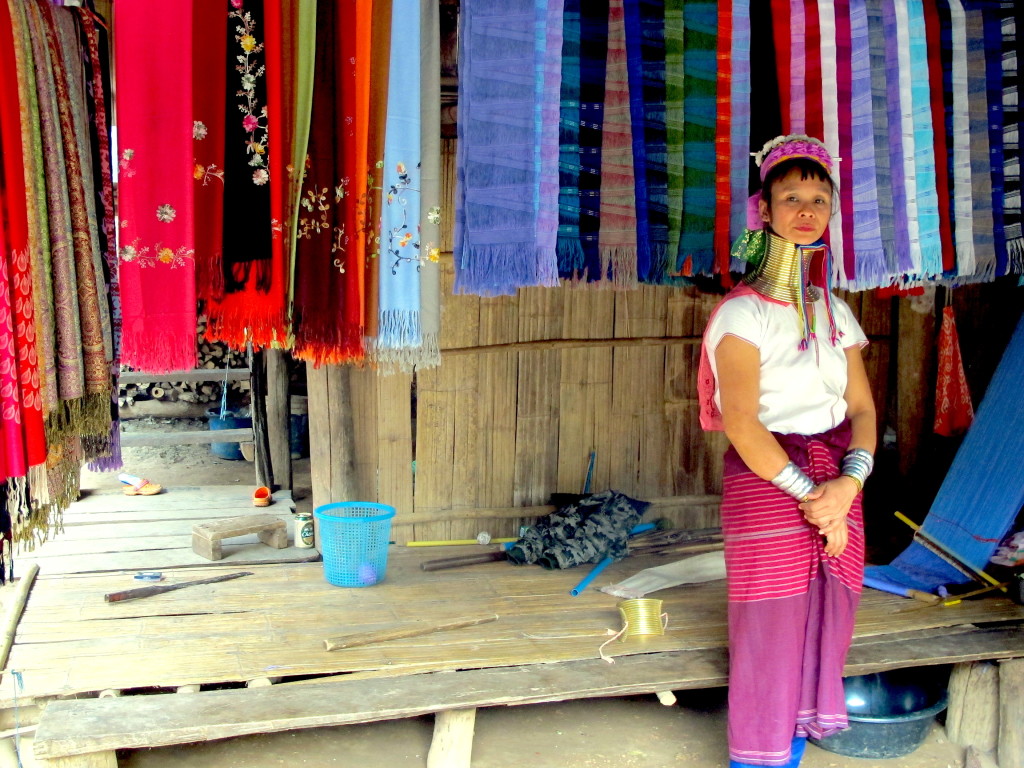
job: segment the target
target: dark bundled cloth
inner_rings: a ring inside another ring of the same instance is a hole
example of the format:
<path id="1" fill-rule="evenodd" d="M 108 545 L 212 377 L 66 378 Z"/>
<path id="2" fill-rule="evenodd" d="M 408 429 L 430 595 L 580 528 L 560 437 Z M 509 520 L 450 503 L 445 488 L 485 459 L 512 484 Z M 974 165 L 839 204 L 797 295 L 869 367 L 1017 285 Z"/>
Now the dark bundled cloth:
<path id="1" fill-rule="evenodd" d="M 578 496 L 562 496 L 572 500 L 562 504 L 556 496 L 553 500 L 560 508 L 539 521 L 508 550 L 508 560 L 517 565 L 536 563 L 547 569 L 563 569 L 586 563 L 597 563 L 609 556 L 616 560 L 626 557 L 628 536 L 649 506 L 649 502 L 638 501 L 612 489 L 601 493 Z"/>

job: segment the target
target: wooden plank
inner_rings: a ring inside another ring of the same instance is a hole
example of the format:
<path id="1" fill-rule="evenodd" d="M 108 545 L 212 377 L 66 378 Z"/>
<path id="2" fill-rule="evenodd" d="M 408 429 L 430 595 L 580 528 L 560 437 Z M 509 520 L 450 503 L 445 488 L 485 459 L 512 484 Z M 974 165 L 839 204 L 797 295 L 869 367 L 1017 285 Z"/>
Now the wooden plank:
<path id="1" fill-rule="evenodd" d="M 411 410 L 412 388 L 412 378 L 410 374 L 396 373 L 379 377 L 380 406 L 378 412 L 378 452 L 379 502 L 393 506 L 398 511 L 408 514 L 413 510 L 413 484 L 412 415 Z"/>
<path id="2" fill-rule="evenodd" d="M 309 419 L 310 466 L 313 506 L 317 507 L 331 501 L 331 468 L 330 403 L 327 367 L 308 365 L 306 370 Z"/>
<path id="3" fill-rule="evenodd" d="M 525 704 L 719 686 L 727 683 L 727 659 L 725 647 L 621 657 L 612 666 L 594 658 L 555 665 L 545 664 L 461 671 L 456 673 L 415 675 L 402 678 L 345 680 L 291 687 L 284 686 L 203 692 L 190 697 L 160 696 L 53 701 L 44 711 L 35 738 L 35 755 L 48 759 L 120 748 L 142 748 L 304 728 L 394 719 L 475 707 Z M 910 644 L 904 640 L 852 646 L 845 673 L 851 675 L 900 667 L 942 664 L 954 659 L 1024 653 L 1024 638 L 1019 628 L 919 638 Z"/>
<path id="4" fill-rule="evenodd" d="M 451 358 L 444 364 L 450 366 L 451 385 L 454 389 L 453 411 L 452 418 L 454 423 L 453 446 L 453 462 L 451 468 L 451 508 L 458 511 L 458 517 L 467 517 L 461 511 L 480 507 L 482 494 L 477 472 L 482 443 L 486 437 L 481 430 L 481 411 L 487 407 L 481 396 L 479 363 L 474 356 Z M 493 536 L 511 536 L 512 528 L 500 526 L 491 530 Z M 445 538 L 453 538 L 450 524 L 436 530 Z"/>
<path id="5" fill-rule="evenodd" d="M 243 515 L 272 514 L 288 520 L 294 505 L 287 502 L 282 502 L 280 511 L 274 509 L 276 502 L 262 512 L 256 512 L 250 500 L 247 505 L 239 504 L 209 508 L 186 506 L 176 508 L 172 507 L 153 510 L 147 509 L 125 510 L 114 512 L 98 512 L 81 515 L 66 515 L 64 522 L 65 527 L 88 526 L 107 523 L 122 523 L 151 522 L 175 520 L 189 521 L 202 520 L 211 517 L 219 518 Z"/>
<path id="6" fill-rule="evenodd" d="M 195 553 L 190 546 L 181 548 L 163 548 L 155 550 L 129 551 L 66 555 L 47 557 L 22 556 L 21 562 L 39 564 L 40 572 L 48 575 L 121 571 L 156 570 L 209 566 L 212 561 Z M 291 547 L 280 549 L 271 548 L 261 543 L 236 543 L 232 541 L 223 544 L 223 557 L 217 560 L 218 564 L 240 565 L 282 563 L 295 563 L 319 561 L 321 556 L 316 549 Z"/>
<path id="7" fill-rule="evenodd" d="M 934 368 L 935 344 L 935 318 L 932 312 L 922 312 L 915 308 L 911 298 L 901 298 L 898 302 L 898 322 L 899 332 L 896 350 L 897 366 L 897 388 L 896 431 L 899 448 L 898 461 L 900 474 L 906 476 L 917 463 L 919 447 L 926 434 L 931 432 L 931 422 L 927 397 L 922 397 L 922 393 L 928 391 L 929 374 Z"/>
<path id="8" fill-rule="evenodd" d="M 166 382 L 170 383 L 185 382 L 193 383 L 206 382 L 241 381 L 250 379 L 251 373 L 248 368 L 204 369 L 171 372 L 162 374 L 152 374 L 141 372 L 121 372 L 118 377 L 119 385 L 155 382 L 155 383 Z"/>
<path id="9" fill-rule="evenodd" d="M 253 433 L 251 428 L 239 428 L 235 429 L 188 431 L 178 431 L 163 433 L 129 432 L 121 432 L 120 439 L 122 447 L 190 445 L 231 442 L 243 442 L 252 441 Z"/>
<path id="10" fill-rule="evenodd" d="M 418 372 L 416 378 L 416 469 L 414 489 L 414 511 L 405 517 L 414 521 L 419 519 L 420 515 L 451 507 L 456 413 L 455 404 L 456 364 L 445 362 L 442 366 Z M 444 521 L 414 526 L 411 535 L 396 531 L 396 541 L 419 540 L 443 540 L 449 538 L 449 525 Z"/>
<path id="11" fill-rule="evenodd" d="M 514 500 L 516 421 L 516 392 L 518 357 L 515 353 L 491 354 L 478 357 L 478 386 L 481 405 L 476 414 L 479 433 L 476 482 L 478 486 L 478 497 L 480 504 L 488 506 L 510 506 Z M 453 522 L 450 535 L 454 538 L 475 538 L 479 530 L 474 522 Z"/>
<path id="12" fill-rule="evenodd" d="M 314 501 L 314 505 L 355 500 L 360 500 L 357 474 L 355 469 L 356 451 L 354 436 L 354 415 L 351 385 L 352 365 L 333 365 L 327 367 L 327 393 L 328 397 L 327 420 L 328 438 L 330 446 L 329 490 L 322 503 Z M 315 458 L 311 455 L 311 462 L 320 460 L 320 456 Z"/>

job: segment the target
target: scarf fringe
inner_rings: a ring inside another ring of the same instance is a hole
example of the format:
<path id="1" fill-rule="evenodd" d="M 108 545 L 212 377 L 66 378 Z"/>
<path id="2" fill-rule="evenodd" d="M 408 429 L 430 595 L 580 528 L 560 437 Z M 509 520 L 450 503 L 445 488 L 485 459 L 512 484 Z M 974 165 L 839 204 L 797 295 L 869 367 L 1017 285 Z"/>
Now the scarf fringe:
<path id="1" fill-rule="evenodd" d="M 198 358 L 195 332 L 182 330 L 173 331 L 166 327 L 150 329 L 145 323 L 139 322 L 123 329 L 121 362 L 136 370 L 152 374 L 166 373 L 179 370 L 190 370 L 196 367 Z"/>
<path id="2" fill-rule="evenodd" d="M 98 450 L 99 446 L 90 454 L 88 442 L 97 438 L 89 438 L 83 439 L 83 449 L 90 458 L 88 469 L 94 472 L 109 472 L 117 470 L 123 467 L 123 463 L 120 442 L 120 421 L 111 421 L 111 426 L 108 434 L 102 441 L 102 450 Z"/>
<path id="3" fill-rule="evenodd" d="M 1009 266 L 1008 271 L 1019 274 L 1024 273 L 1024 238 L 1018 237 L 1013 239 L 1007 240 L 1006 244 L 1009 261 Z"/>
<path id="4" fill-rule="evenodd" d="M 559 274 L 573 274 L 584 269 L 585 264 L 585 255 L 581 244 L 578 238 L 566 237 L 559 237 L 556 246 L 556 256 Z"/>
<path id="5" fill-rule="evenodd" d="M 854 277 L 854 281 L 860 289 L 878 288 L 890 281 L 890 275 L 887 265 L 887 254 L 884 248 L 878 249 L 857 249 L 856 273 Z"/>
<path id="6" fill-rule="evenodd" d="M 548 270 L 536 262 L 533 246 L 524 243 L 512 244 L 482 245 L 464 245 L 456 260 L 457 265 L 454 294 L 472 294 L 489 297 L 515 294 L 518 287 L 550 287 L 557 284 L 557 272 L 554 283 L 548 282 Z M 529 257 L 534 257 L 532 264 Z"/>
<path id="7" fill-rule="evenodd" d="M 108 391 L 88 394 L 81 398 L 59 401 L 56 409 L 48 415 L 45 424 L 45 430 L 50 444 L 70 437 L 80 437 L 85 436 L 101 438 L 106 436 L 112 423 L 111 410 L 111 393 Z"/>
<path id="8" fill-rule="evenodd" d="M 47 467 L 45 462 L 31 467 L 30 466 L 28 475 L 30 502 L 32 508 L 37 509 L 50 506 L 51 500 L 47 475 Z"/>
<path id="9" fill-rule="evenodd" d="M 941 244 L 935 244 L 922 248 L 922 275 L 929 276 L 941 275 L 942 271 L 942 263 Z"/>
<path id="10" fill-rule="evenodd" d="M 611 274 L 611 285 L 617 289 L 635 289 L 639 283 L 637 271 L 637 248 L 632 246 L 617 246 L 602 250 L 601 255 L 602 273 L 606 275 Z"/>
<path id="11" fill-rule="evenodd" d="M 298 325 L 300 333 L 294 339 L 292 353 L 295 358 L 310 363 L 316 368 L 326 365 L 347 364 L 361 364 L 365 362 L 370 349 L 369 340 L 364 338 L 363 329 L 340 325 L 330 317 L 318 316 Z"/>
<path id="12" fill-rule="evenodd" d="M 440 366 L 441 362 L 441 354 L 438 334 L 434 333 L 423 333 L 422 358 L 415 363 L 415 371 L 423 370 Z"/>
<path id="13" fill-rule="evenodd" d="M 262 304 L 249 300 L 244 303 L 240 301 L 232 301 L 210 307 L 207 326 L 203 338 L 208 341 L 220 341 L 235 349 L 244 349 L 247 343 L 251 343 L 255 349 L 267 348 L 282 341 L 287 335 L 287 326 L 286 313 L 276 300 L 265 301 Z"/>

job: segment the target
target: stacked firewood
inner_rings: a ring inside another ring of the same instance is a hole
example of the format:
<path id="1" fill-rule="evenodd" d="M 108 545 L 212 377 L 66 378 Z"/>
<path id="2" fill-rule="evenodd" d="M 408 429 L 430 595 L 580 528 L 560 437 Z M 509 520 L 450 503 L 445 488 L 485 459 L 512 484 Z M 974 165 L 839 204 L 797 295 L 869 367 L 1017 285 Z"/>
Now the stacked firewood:
<path id="1" fill-rule="evenodd" d="M 226 344 L 203 339 L 206 323 L 205 318 L 200 318 L 198 330 L 198 356 L 197 369 L 210 369 L 209 379 L 204 381 L 175 381 L 172 374 L 168 380 L 121 384 L 118 394 L 118 403 L 120 407 L 131 406 L 138 400 L 151 400 L 167 402 L 206 403 L 219 403 L 225 382 L 223 370 L 230 368 L 247 368 L 247 353 L 230 349 Z M 251 384 L 248 379 L 227 382 L 229 401 L 235 402 L 248 399 Z"/>

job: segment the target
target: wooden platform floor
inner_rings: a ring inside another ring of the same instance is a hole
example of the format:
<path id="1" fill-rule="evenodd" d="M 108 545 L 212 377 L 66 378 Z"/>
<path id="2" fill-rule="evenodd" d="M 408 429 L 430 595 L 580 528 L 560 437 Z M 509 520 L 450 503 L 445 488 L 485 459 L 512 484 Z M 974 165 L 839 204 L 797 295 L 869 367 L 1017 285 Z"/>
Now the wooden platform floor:
<path id="1" fill-rule="evenodd" d="M 272 514 L 288 522 L 289 541 L 294 541 L 293 514 L 295 507 L 290 490 L 274 493 L 274 504 L 265 508 L 254 508 L 251 501 L 252 488 L 247 486 L 176 487 L 154 496 L 126 496 L 118 490 L 89 492 L 64 512 L 62 530 L 31 552 L 16 555 L 21 571 L 33 562 L 39 565 L 41 574 L 69 574 L 116 571 L 163 570 L 177 568 L 211 566 L 211 561 L 194 553 L 191 548 L 191 531 L 195 523 L 251 514 Z M 316 550 L 291 546 L 285 549 L 275 549 L 260 543 L 256 534 L 225 540 L 224 558 L 217 562 L 232 566 L 320 560 Z"/>
<path id="2" fill-rule="evenodd" d="M 34 700 L 94 693 L 108 688 L 142 692 L 191 684 L 207 685 L 234 683 L 269 677 L 300 684 L 306 677 L 348 673 L 349 679 L 411 675 L 431 671 L 505 667 L 598 659 L 600 645 L 622 626 L 616 598 L 596 590 L 665 560 L 634 556 L 611 566 L 578 598 L 568 593 L 586 573 L 585 567 L 560 572 L 502 562 L 424 573 L 419 563 L 439 556 L 437 548 L 392 547 L 385 582 L 367 588 L 339 588 L 324 581 L 322 563 L 291 563 L 246 567 L 255 575 L 231 581 L 189 588 L 136 601 L 106 604 L 103 594 L 134 585 L 127 574 L 40 575 L 29 597 L 9 659 L 8 670 L 20 670 L 23 687 L 17 694 L 20 706 Z M 915 601 L 867 589 L 858 616 L 855 645 L 918 635 L 932 636 L 956 627 L 1024 621 L 1024 609 L 1003 597 L 967 601 L 955 607 L 924 607 Z M 669 622 L 665 636 L 610 642 L 605 653 L 618 656 L 682 650 L 721 649 L 726 645 L 726 606 L 724 581 L 658 591 Z M 389 629 L 413 621 L 438 622 L 498 614 L 498 621 L 446 632 L 329 652 L 324 649 L 324 638 L 357 632 Z M 200 578 L 239 569 L 237 564 L 176 572 L 174 579 Z M 12 675 L 4 673 L 0 689 L 0 707 L 11 707 L 14 696 Z M 479 552 L 479 547 L 447 547 L 444 554 Z"/>

